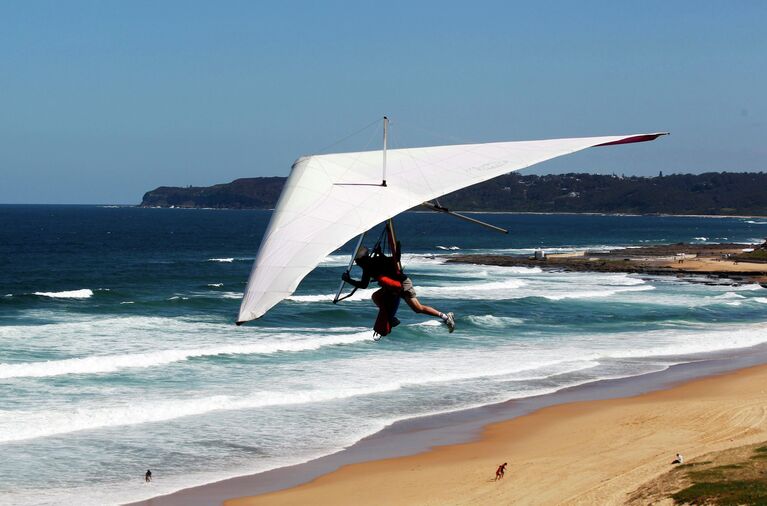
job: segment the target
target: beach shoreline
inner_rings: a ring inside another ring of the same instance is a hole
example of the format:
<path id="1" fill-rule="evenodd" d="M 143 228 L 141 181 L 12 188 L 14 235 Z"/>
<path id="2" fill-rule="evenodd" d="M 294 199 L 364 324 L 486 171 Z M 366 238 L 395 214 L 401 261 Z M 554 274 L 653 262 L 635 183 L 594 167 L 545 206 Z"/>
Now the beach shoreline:
<path id="1" fill-rule="evenodd" d="M 359 475 L 348 476 L 348 470 L 364 466 L 402 466 L 409 459 L 429 458 L 436 452 L 443 452 L 473 444 L 482 445 L 486 438 L 486 433 L 497 425 L 514 424 L 518 420 L 541 416 L 550 420 L 545 411 L 551 409 L 577 409 L 605 402 L 633 402 L 638 396 L 663 395 L 702 381 L 722 381 L 722 376 L 738 375 L 755 367 L 767 377 L 767 344 L 754 347 L 680 357 L 680 363 L 662 371 L 635 376 L 596 381 L 546 394 L 452 412 L 408 419 L 397 422 L 341 451 L 303 463 L 193 487 L 143 501 L 134 502 L 129 505 L 160 506 L 218 504 L 236 505 L 257 504 L 288 504 L 298 499 L 291 494 L 302 494 L 315 483 L 329 480 L 340 485 L 337 493 L 348 494 L 348 488 L 361 483 Z M 326 501 L 343 504 L 342 495 Z M 388 479 L 395 484 L 399 478 L 392 474 Z M 519 472 L 512 464 L 511 472 Z M 491 471 L 483 468 L 485 475 Z"/>

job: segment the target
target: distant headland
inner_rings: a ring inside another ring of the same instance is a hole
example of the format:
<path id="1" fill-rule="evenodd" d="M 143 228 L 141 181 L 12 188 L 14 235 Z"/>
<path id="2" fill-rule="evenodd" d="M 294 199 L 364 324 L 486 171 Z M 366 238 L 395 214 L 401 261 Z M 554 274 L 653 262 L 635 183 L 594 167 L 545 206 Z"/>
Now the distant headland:
<path id="1" fill-rule="evenodd" d="M 676 174 L 647 177 L 575 173 L 542 176 L 511 173 L 450 194 L 440 199 L 441 205 L 456 210 L 498 212 L 584 213 L 669 214 L 720 215 L 767 215 L 767 172 L 712 172 L 701 174 Z M 140 207 L 153 207 L 248 209 L 270 209 L 274 207 L 285 182 L 286 177 L 257 177 L 238 179 L 232 182 L 208 187 L 159 187 L 144 194 Z"/>

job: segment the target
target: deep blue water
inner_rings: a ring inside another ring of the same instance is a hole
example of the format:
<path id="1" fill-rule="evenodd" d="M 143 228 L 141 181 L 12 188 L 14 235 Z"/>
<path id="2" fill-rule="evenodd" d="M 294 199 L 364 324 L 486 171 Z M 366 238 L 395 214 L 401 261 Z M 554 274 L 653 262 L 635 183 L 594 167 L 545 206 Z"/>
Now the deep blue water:
<path id="1" fill-rule="evenodd" d="M 442 215 L 409 212 L 396 220 L 406 266 L 422 302 L 457 314 L 458 329 L 451 335 L 439 322 L 401 310 L 402 325 L 390 336 L 375 343 L 370 329 L 375 313 L 367 291 L 335 307 L 330 301 L 348 258 L 348 246 L 325 260 L 301 285 L 295 295 L 251 325 L 234 327 L 240 297 L 270 213 L 263 211 L 152 209 L 86 206 L 0 206 L 0 477 L 0 502 L 34 504 L 106 504 L 148 497 L 190 485 L 297 462 L 337 450 L 398 419 L 537 394 L 601 378 L 627 376 L 665 368 L 692 353 L 748 346 L 766 341 L 767 290 L 755 285 L 711 285 L 635 275 L 547 272 L 533 269 L 444 264 L 440 256 L 451 253 L 561 251 L 654 243 L 757 242 L 767 235 L 767 219 L 573 215 L 481 215 L 481 219 L 511 229 L 507 237 Z M 146 487 L 140 480 L 147 467 L 153 470 L 156 482 Z"/>

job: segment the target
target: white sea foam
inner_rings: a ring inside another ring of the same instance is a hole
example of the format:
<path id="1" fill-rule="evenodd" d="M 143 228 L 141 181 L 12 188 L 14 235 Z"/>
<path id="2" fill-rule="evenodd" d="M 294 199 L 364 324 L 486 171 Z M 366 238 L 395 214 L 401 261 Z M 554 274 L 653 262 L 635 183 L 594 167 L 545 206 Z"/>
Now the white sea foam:
<path id="1" fill-rule="evenodd" d="M 309 303 L 314 302 L 322 302 L 333 301 L 335 294 L 326 294 L 299 295 L 292 295 L 287 297 L 286 300 L 297 302 Z M 345 300 L 354 300 L 359 298 L 359 296 L 355 297 L 357 294 L 355 291 L 356 294 Z"/>
<path id="2" fill-rule="evenodd" d="M 443 246 L 439 245 L 435 247 L 441 250 L 447 250 L 451 251 L 460 250 L 461 248 L 457 246 Z"/>
<path id="3" fill-rule="evenodd" d="M 762 291 L 766 289 L 758 283 L 750 283 L 728 287 L 731 291 Z"/>
<path id="4" fill-rule="evenodd" d="M 572 361 L 566 361 L 524 371 L 520 371 L 520 373 L 504 377 L 494 378 L 490 381 L 497 382 L 507 382 L 511 381 L 516 382 L 530 381 L 547 379 L 553 376 L 567 374 L 594 368 L 601 364 L 596 358 L 596 353 L 590 357 L 585 357 L 585 359 Z"/>
<path id="5" fill-rule="evenodd" d="M 438 298 L 459 298 L 465 300 L 494 300 L 517 299 L 529 297 L 543 297 L 553 300 L 608 297 L 625 292 L 634 292 L 655 290 L 654 286 L 648 284 L 642 279 L 625 274 L 600 274 L 585 275 L 581 273 L 544 273 L 540 268 L 514 267 L 499 267 L 495 269 L 491 271 L 470 271 L 470 277 L 491 278 L 487 281 L 473 282 L 458 281 L 454 278 L 434 284 L 424 285 L 416 284 L 415 289 L 419 296 Z M 334 293 L 324 294 L 299 294 L 290 296 L 286 299 L 296 302 L 312 303 L 333 301 Z M 358 291 L 348 301 L 368 301 L 376 288 Z M 573 289 L 572 282 L 578 282 L 578 288 Z M 453 275 L 457 272 L 450 270 Z"/>
<path id="6" fill-rule="evenodd" d="M 693 239 L 697 241 L 706 241 L 709 239 L 706 237 L 701 236 L 699 237 L 694 237 Z"/>
<path id="7" fill-rule="evenodd" d="M 34 295 L 52 298 L 73 298 L 80 299 L 92 297 L 94 293 L 91 289 L 80 289 L 78 290 L 65 291 L 57 292 L 34 292 Z"/>
<path id="8" fill-rule="evenodd" d="M 725 293 L 717 296 L 713 296 L 712 298 L 717 299 L 742 299 L 746 298 L 744 296 L 731 291 L 729 291 Z"/>
<path id="9" fill-rule="evenodd" d="M 755 297 L 751 300 L 757 301 L 755 302 L 763 303 L 767 304 L 767 297 Z"/>
<path id="10" fill-rule="evenodd" d="M 73 374 L 100 374 L 114 372 L 125 369 L 154 367 L 187 360 L 193 358 L 226 355 L 271 354 L 282 352 L 293 352 L 313 350 L 326 346 L 350 344 L 373 340 L 372 331 L 363 331 L 350 334 L 338 334 L 287 339 L 260 342 L 248 344 L 236 344 L 205 348 L 189 349 L 173 349 L 143 353 L 116 355 L 102 355 L 51 361 L 22 363 L 0 363 L 0 379 L 24 377 L 46 377 Z"/>
<path id="11" fill-rule="evenodd" d="M 441 327 L 443 324 L 443 322 L 439 320 L 433 319 L 429 319 L 431 320 L 427 320 L 413 324 L 407 326 L 428 327 Z"/>
<path id="12" fill-rule="evenodd" d="M 767 325 L 761 324 L 755 324 L 747 326 L 723 325 L 718 330 L 676 330 L 671 332 L 664 330 L 641 332 L 631 332 L 619 334 L 613 342 L 617 349 L 605 353 L 604 356 L 617 358 L 638 357 L 669 356 L 711 352 L 732 349 L 746 348 L 767 342 Z"/>
<path id="13" fill-rule="evenodd" d="M 704 295 L 697 293 L 691 293 L 680 290 L 676 292 L 671 292 L 664 290 L 659 293 L 646 297 L 636 298 L 629 293 L 625 295 L 624 301 L 629 302 L 638 302 L 644 304 L 651 304 L 661 306 L 669 306 L 684 307 L 689 309 L 710 306 L 722 305 L 731 302 L 736 301 L 753 300 L 753 297 L 742 299 L 731 296 L 726 296 L 722 297 L 723 294 L 713 295 Z"/>
<path id="14" fill-rule="evenodd" d="M 585 272 L 568 272 L 559 274 L 570 276 L 571 281 L 575 281 L 579 283 L 594 284 L 603 284 L 613 286 L 628 286 L 646 284 L 650 281 L 661 280 L 668 280 L 668 276 L 655 276 L 657 277 L 644 276 L 640 277 L 636 274 L 624 273 L 607 273 Z M 671 282 L 678 284 L 675 280 Z"/>
<path id="15" fill-rule="evenodd" d="M 163 421 L 224 410 L 238 410 L 295 404 L 318 403 L 361 396 L 395 391 L 414 386 L 432 385 L 483 378 L 490 379 L 504 377 L 511 380 L 525 376 L 544 376 L 571 368 L 579 361 L 555 359 L 525 360 L 519 362 L 506 360 L 496 354 L 481 353 L 479 357 L 467 351 L 462 357 L 471 362 L 471 367 L 457 368 L 449 362 L 450 350 L 438 351 L 434 353 L 438 361 L 431 367 L 422 367 L 424 357 L 402 356 L 401 365 L 393 364 L 385 357 L 364 359 L 363 370 L 371 372 L 365 377 L 359 378 L 360 365 L 355 360 L 326 364 L 332 367 L 323 373 L 335 379 L 331 388 L 321 376 L 311 383 L 319 388 L 302 386 L 285 391 L 259 390 L 241 395 L 212 395 L 178 399 L 135 400 L 91 402 L 87 401 L 71 406 L 57 406 L 54 410 L 32 409 L 0 412 L 0 442 L 15 441 L 50 436 L 79 431 Z M 581 360 L 577 368 L 592 367 Z M 534 372 L 545 368 L 553 368 L 550 373 Z"/>
<path id="16" fill-rule="evenodd" d="M 209 287 L 222 287 L 223 285 L 223 283 L 210 283 L 206 285 Z"/>
<path id="17" fill-rule="evenodd" d="M 600 290 L 594 290 L 574 291 L 567 293 L 555 294 L 541 294 L 541 296 L 550 300 L 555 300 L 591 298 L 607 298 L 621 293 L 632 292 L 638 292 L 655 290 L 655 287 L 648 285 L 644 285 L 640 286 L 630 286 L 619 288 Z"/>
<path id="18" fill-rule="evenodd" d="M 226 263 L 230 263 L 234 262 L 235 259 L 231 257 L 227 258 L 210 258 L 206 261 L 213 262 Z"/>
<path id="19" fill-rule="evenodd" d="M 324 258 L 320 261 L 320 264 L 334 264 L 341 265 L 348 264 L 350 260 L 350 253 L 345 255 L 336 254 L 329 255 Z"/>
<path id="20" fill-rule="evenodd" d="M 480 283 L 447 283 L 437 286 L 415 286 L 416 293 L 420 296 L 444 299 L 449 298 L 459 298 L 465 300 L 501 300 L 514 298 L 518 298 L 517 290 L 527 285 L 526 281 L 519 279 L 510 278 L 505 280 Z"/>
<path id="21" fill-rule="evenodd" d="M 440 265 L 444 263 L 445 259 L 440 257 L 448 255 L 438 255 L 427 253 L 411 253 L 405 252 L 402 256 L 402 262 L 406 269 L 416 265 Z M 348 266 L 350 259 L 350 254 L 338 255 L 340 254 L 333 254 L 327 256 L 320 261 L 320 267 L 325 267 Z"/>
<path id="22" fill-rule="evenodd" d="M 490 292 L 520 288 L 528 284 L 524 281 L 519 279 L 508 279 L 499 281 L 479 283 L 467 283 L 465 284 L 454 282 L 437 287 L 426 286 L 422 288 L 425 291 L 430 292 L 435 290 L 442 291 L 448 291 L 451 293 L 476 293 Z"/>
<path id="23" fill-rule="evenodd" d="M 600 356 L 629 356 L 668 355 L 689 352 L 705 351 L 712 346 L 749 345 L 764 339 L 764 327 L 729 328 L 714 332 L 638 332 L 619 334 L 618 339 L 610 338 L 610 342 L 625 349 L 604 353 L 598 345 L 592 349 L 578 350 L 591 339 L 587 336 L 572 336 L 577 348 L 567 349 L 554 344 L 551 350 L 519 349 L 525 344 L 519 343 L 496 349 L 459 351 L 452 349 L 440 349 L 427 353 L 399 353 L 391 355 L 323 363 L 321 368 L 314 368 L 317 378 L 308 371 L 300 377 L 311 385 L 319 385 L 314 389 L 281 391 L 265 390 L 237 395 L 203 395 L 193 398 L 91 403 L 83 403 L 71 406 L 56 406 L 54 410 L 30 409 L 0 413 L 0 441 L 13 441 L 50 436 L 76 431 L 163 421 L 224 410 L 239 410 L 282 405 L 325 402 L 364 395 L 389 393 L 412 385 L 453 384 L 459 381 L 483 378 L 490 381 L 522 381 L 526 378 L 546 378 L 552 375 L 594 367 Z M 522 389 L 519 393 L 506 391 L 496 394 L 519 397 L 539 392 L 535 389 Z M 573 357 L 568 361 L 546 358 L 555 356 Z M 325 388 L 329 378 L 335 378 L 332 389 Z M 560 384 L 549 389 L 555 390 L 564 386 Z M 360 386 L 348 386 L 358 382 Z"/>
<path id="24" fill-rule="evenodd" d="M 260 391 L 244 396 L 219 395 L 207 397 L 147 402 L 138 402 L 126 401 L 110 407 L 80 406 L 69 410 L 55 411 L 24 411 L 0 412 L 0 443 L 45 437 L 80 431 L 164 421 L 189 416 L 200 415 L 216 411 L 250 409 L 263 407 L 323 402 L 368 394 L 397 390 L 401 386 L 395 382 L 370 388 L 334 388 L 322 390 L 290 391 Z"/>
<path id="25" fill-rule="evenodd" d="M 589 251 L 593 252 L 604 251 L 609 251 L 627 249 L 627 246 L 614 245 L 594 244 L 596 245 L 568 246 L 548 246 L 542 245 L 537 247 L 521 248 L 504 248 L 482 249 L 466 249 L 463 253 L 470 254 L 511 254 L 532 255 L 538 249 L 550 254 L 565 253 L 572 253 L 580 251 Z"/>
<path id="26" fill-rule="evenodd" d="M 513 266 L 511 267 L 502 267 L 507 273 L 516 274 L 524 274 L 528 275 L 533 274 L 539 274 L 544 271 L 539 267 L 521 267 Z"/>
<path id="27" fill-rule="evenodd" d="M 436 255 L 430 254 L 402 254 L 402 264 L 406 271 L 414 268 L 427 267 L 433 268 L 438 265 L 441 270 L 451 254 Z"/>
<path id="28" fill-rule="evenodd" d="M 320 302 L 330 302 L 335 298 L 335 293 L 329 293 L 325 294 L 312 294 L 292 295 L 285 299 L 295 302 L 307 303 Z M 377 288 L 371 289 L 357 290 L 353 295 L 344 300 L 346 302 L 361 301 L 365 301 L 370 299 L 373 293 Z"/>
<path id="29" fill-rule="evenodd" d="M 188 318 L 178 317 L 170 318 L 141 316 L 137 315 L 105 318 L 101 315 L 91 315 L 64 313 L 34 311 L 29 314 L 30 319 L 38 321 L 42 318 L 51 323 L 30 325 L 20 321 L 18 325 L 0 325 L 0 340 L 5 350 L 21 350 L 25 352 L 37 352 L 49 357 L 51 352 L 64 358 L 109 354 L 132 354 L 137 351 L 171 349 L 210 348 L 228 344 L 240 344 L 244 341 L 250 343 L 255 339 L 274 340 L 291 339 L 295 336 L 304 337 L 304 329 L 294 329 L 290 332 L 270 329 L 261 324 L 234 328 L 230 321 L 219 321 L 217 317 L 205 322 L 199 314 Z M 306 333 L 337 333 L 346 331 L 332 327 L 314 331 L 307 328 Z M 108 350 L 103 349 L 108 342 Z"/>
<path id="30" fill-rule="evenodd" d="M 497 328 L 504 328 L 523 324 L 525 320 L 520 318 L 496 316 L 492 315 L 470 315 L 465 318 L 473 324 L 484 327 Z"/>
<path id="31" fill-rule="evenodd" d="M 747 220 L 746 223 L 752 224 L 767 225 L 767 221 L 763 221 Z"/>

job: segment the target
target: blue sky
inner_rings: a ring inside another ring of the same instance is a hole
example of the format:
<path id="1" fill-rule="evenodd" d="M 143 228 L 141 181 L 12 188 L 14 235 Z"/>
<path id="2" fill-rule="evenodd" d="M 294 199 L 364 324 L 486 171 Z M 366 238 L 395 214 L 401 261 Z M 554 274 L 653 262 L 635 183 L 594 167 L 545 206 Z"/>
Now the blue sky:
<path id="1" fill-rule="evenodd" d="M 139 203 L 144 192 L 161 185 L 209 185 L 259 175 L 286 175 L 294 158 L 321 150 L 386 113 L 391 117 L 395 147 L 437 144 L 669 131 L 673 134 L 653 143 L 589 151 L 545 164 L 525 173 L 580 171 L 647 175 L 718 170 L 767 170 L 767 29 L 767 1 L 524 2 L 354 2 L 212 2 L 74 1 L 0 1 L 0 203 Z M 374 148 L 369 130 L 337 146 L 334 150 Z"/>

